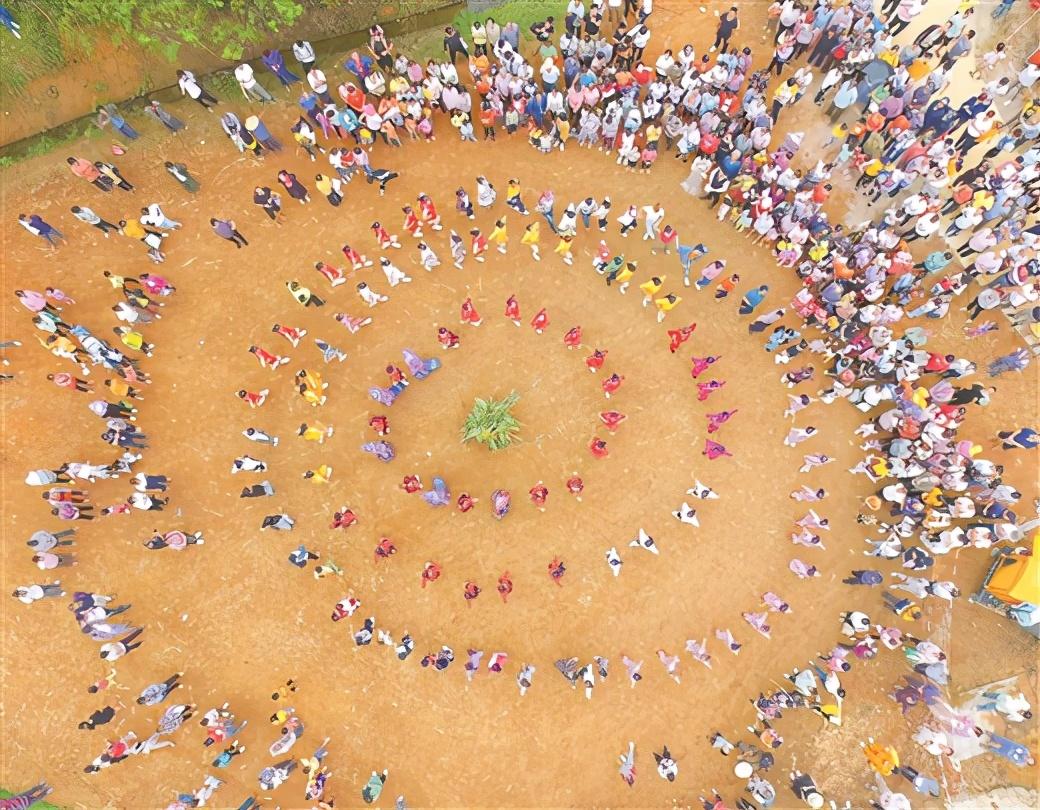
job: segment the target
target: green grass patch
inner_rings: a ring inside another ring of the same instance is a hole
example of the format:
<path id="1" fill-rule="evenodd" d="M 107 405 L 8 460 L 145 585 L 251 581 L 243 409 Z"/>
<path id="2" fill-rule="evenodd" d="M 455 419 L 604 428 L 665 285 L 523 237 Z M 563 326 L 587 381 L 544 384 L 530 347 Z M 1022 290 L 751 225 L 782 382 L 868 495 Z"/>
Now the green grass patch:
<path id="1" fill-rule="evenodd" d="M 452 23 L 472 49 L 470 27 L 475 20 L 485 21 L 489 16 L 501 25 L 515 20 L 521 29 L 521 42 L 534 41 L 529 29 L 531 25 L 550 16 L 554 16 L 557 32 L 563 31 L 563 21 L 567 5 L 566 0 L 508 0 L 502 4 L 478 13 L 462 10 L 453 18 Z M 435 28 L 395 37 L 400 50 L 423 65 L 430 59 L 438 60 L 446 56 L 443 47 L 443 28 Z"/>

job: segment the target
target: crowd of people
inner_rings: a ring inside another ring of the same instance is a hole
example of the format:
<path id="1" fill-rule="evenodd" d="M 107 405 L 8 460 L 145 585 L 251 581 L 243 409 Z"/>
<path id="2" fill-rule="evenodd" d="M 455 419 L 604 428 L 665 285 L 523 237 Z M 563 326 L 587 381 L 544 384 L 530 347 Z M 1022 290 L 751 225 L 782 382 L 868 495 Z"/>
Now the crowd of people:
<path id="1" fill-rule="evenodd" d="M 787 710 L 808 709 L 830 725 L 842 725 L 843 673 L 883 649 L 902 654 L 913 671 L 891 695 L 919 726 L 913 740 L 938 758 L 953 756 L 949 735 L 982 737 L 987 750 L 1021 767 L 1034 762 L 1025 745 L 979 727 L 974 716 L 942 698 L 949 675 L 947 652 L 926 636 L 922 619 L 929 596 L 943 607 L 962 596 L 957 583 L 930 577 L 938 557 L 968 546 L 1001 554 L 1022 551 L 1027 532 L 1039 524 L 1020 515 L 1022 495 L 960 430 L 972 404 L 987 405 L 993 388 L 967 379 L 979 372 L 974 362 L 930 347 L 931 333 L 911 319 L 948 317 L 958 295 L 971 290 L 965 332 L 973 338 L 1001 327 L 981 313 L 1008 309 L 1015 324 L 1037 330 L 1040 100 L 1032 97 L 1040 71 L 1032 62 L 1008 70 L 1005 45 L 977 56 L 970 2 L 907 42 L 901 33 L 924 8 L 920 0 L 776 2 L 769 13 L 770 53 L 744 46 L 738 4 L 719 15 L 714 43 L 698 57 L 693 45 L 659 51 L 653 0 L 570 0 L 559 33 L 552 17 L 531 26 L 532 47 L 514 22 L 476 21 L 469 32 L 444 29 L 444 58 L 422 65 L 399 51 L 378 25 L 371 29 L 367 51 L 348 54 L 336 95 L 309 42 L 291 46 L 302 80 L 273 49 L 261 61 L 288 94 L 302 83 L 298 117 L 280 124 L 311 162 L 328 162 L 311 183 L 282 167 L 276 174 L 284 195 L 313 206 L 310 185 L 335 208 L 356 174 L 383 192 L 398 173 L 371 160 L 395 164 L 393 149 L 430 140 L 448 124 L 462 141 L 494 141 L 520 132 L 540 152 L 595 147 L 626 170 L 651 172 L 662 155 L 690 164 L 691 219 L 713 215 L 772 252 L 779 267 L 798 276 L 799 293 L 764 312 L 771 286 L 746 284 L 702 243 L 683 244 L 678 214 L 647 198 L 615 207 L 609 197 L 558 200 L 550 189 L 527 201 L 520 179 L 480 177 L 455 192 L 453 228 L 427 193 L 402 206 L 402 226 L 373 222 L 368 246 L 343 244 L 344 268 L 320 261 L 315 268 L 332 290 L 377 266 L 386 282 L 355 281 L 355 311 L 337 301 L 334 320 L 356 336 L 394 289 L 414 281 L 394 256 L 405 244 L 429 273 L 448 259 L 459 269 L 509 252 L 514 218 L 529 217 L 518 242 L 540 263 L 542 235 L 555 242 L 550 260 L 570 267 L 579 243 L 593 251 L 592 270 L 624 296 L 633 282 L 661 323 L 690 294 L 727 299 L 780 366 L 802 359 L 779 378 L 791 390 L 786 416 L 844 399 L 867 416 L 857 431 L 865 457 L 851 469 L 875 488 L 859 514 L 873 568 L 852 569 L 843 580 L 852 588 L 884 586 L 880 601 L 835 617 L 843 640 L 775 691 L 753 697 L 754 720 L 734 743 L 716 731 L 709 742 L 725 756 L 739 750 L 734 771 L 747 784 L 737 808 L 770 807 L 778 792 L 767 776 L 784 741 L 777 722 Z M 28 474 L 58 520 L 93 520 L 140 510 L 162 512 L 169 498 L 166 474 L 132 473 L 149 445 L 136 417 L 149 377 L 140 367 L 157 352 L 144 334 L 176 289 L 156 272 L 124 277 L 105 271 L 116 294 L 117 348 L 69 316 L 75 302 L 59 289 L 15 291 L 47 350 L 76 369 L 48 375 L 106 423 L 101 439 L 124 453 L 109 466 L 69 461 Z M 285 702 L 297 686 L 291 680 L 271 696 L 281 707 L 270 720 L 281 731 L 257 780 L 262 791 L 274 791 L 299 767 L 306 801 L 329 807 L 328 739 L 309 757 L 285 757 L 303 733 L 303 721 Z M 249 409 L 270 408 L 289 390 L 316 409 L 326 405 L 329 385 L 318 362 L 283 369 L 294 358 L 255 344 L 248 353 L 289 386 L 236 390 Z M 238 118 L 187 69 L 177 77 L 182 93 L 215 114 L 232 145 L 263 165 L 284 149 L 258 113 Z M 76 591 L 71 608 L 107 663 L 141 646 L 144 628 L 111 618 L 129 610 L 104 594 Z M 624 422 L 624 375 L 606 365 L 610 347 L 585 346 L 579 325 L 563 333 L 563 348 L 579 350 L 610 403 L 587 447 L 592 460 L 609 456 L 608 438 Z M 792 529 L 791 573 L 802 580 L 820 576 L 830 520 L 818 512 L 828 493 L 811 481 L 790 494 L 808 508 Z M 395 457 L 386 408 L 441 363 L 404 350 L 406 371 L 391 363 L 386 385 L 372 387 L 374 438 L 360 449 L 387 463 Z M 156 202 L 113 223 L 80 202 L 70 212 L 85 225 L 142 241 L 155 265 L 165 261 L 164 242 L 181 227 Z M 877 808 L 908 808 L 910 798 L 885 778 L 903 776 L 912 792 L 938 796 L 937 778 L 901 764 L 891 747 L 866 741 L 866 764 L 877 773 Z M 173 745 L 163 739 L 196 713 L 194 704 L 172 704 L 144 742 L 130 731 L 111 741 L 85 771 L 94 774 L 130 756 Z M 812 90 L 815 105 L 828 105 L 832 131 L 812 162 L 802 153 L 804 133 L 780 131 L 777 123 Z M 426 471 L 412 470 L 400 486 L 434 506 L 469 511 L 479 500 Z M 200 716 L 210 744 L 223 746 L 212 767 L 220 770 L 246 749 L 234 738 L 242 726 L 226 704 Z M 136 187 L 110 162 L 68 157 L 67 166 L 105 201 Z M 40 570 L 75 566 L 74 529 L 34 532 L 28 543 Z M 607 656 L 554 661 L 565 680 L 589 697 L 610 672 Z M 785 437 L 805 475 L 832 461 L 816 427 L 806 424 Z M 351 631 L 356 645 L 384 644 L 403 661 L 414 651 L 412 635 L 377 625 L 373 614 Z M 831 220 L 828 201 L 840 176 L 858 189 L 868 215 L 859 225 Z M 698 401 L 726 399 L 720 356 L 691 358 Z M 764 638 L 792 607 L 770 590 L 740 617 Z M 723 433 L 737 413 L 722 403 L 706 417 L 705 460 L 727 464 Z M 133 475 L 132 493 L 95 513 L 89 492 L 72 484 Z M 619 248 L 639 227 L 662 264 L 678 261 L 682 276 L 641 267 Z M 997 691 L 977 707 L 1017 723 L 1031 718 L 1024 697 Z M 983 89 L 958 104 L 950 99 L 951 71 L 974 57 Z M 344 573 L 334 561 L 302 543 L 287 558 L 319 579 Z M 200 532 L 174 528 L 141 540 L 145 548 L 182 550 L 205 543 Z M 787 786 L 807 807 L 822 807 L 826 799 L 810 774 L 791 770 Z M 249 105 L 275 102 L 248 63 L 233 72 Z M 275 224 L 287 219 L 282 193 L 258 184 L 252 200 Z M 180 794 L 170 808 L 201 807 L 223 783 L 208 773 L 198 789 Z M 57 251 L 68 238 L 36 213 L 18 222 Z M 26 604 L 67 594 L 58 580 L 19 587 L 14 596 Z M 438 640 L 426 640 L 422 667 L 448 670 L 456 652 Z M 284 286 L 302 308 L 326 307 L 326 295 L 293 278 Z M 181 673 L 143 689 L 138 705 L 159 705 L 180 686 Z M 242 250 L 251 246 L 233 219 L 211 218 L 213 233 Z M 1036 448 L 1033 428 L 1015 426 L 999 436 L 1004 450 Z M 139 134 L 112 105 L 99 110 L 99 123 L 134 141 Z M 1031 357 L 1023 348 L 991 362 L 990 377 L 1022 369 Z M 184 122 L 153 101 L 145 112 L 172 134 L 184 130 Z M 113 699 L 79 725 L 86 731 L 107 723 L 125 706 Z M 164 169 L 190 194 L 200 186 L 184 163 L 166 162 Z M 653 754 L 659 776 L 674 782 L 679 767 L 666 746 Z M 340 365 L 347 353 L 322 337 L 313 337 L 324 365 Z M 296 518 L 282 510 L 263 517 L 260 529 L 292 532 Z M 263 475 L 268 462 L 247 454 L 234 459 L 231 472 Z M 352 618 L 362 603 L 352 592 L 334 604 L 332 621 Z M 669 352 L 677 352 L 697 328 L 693 322 L 667 330 Z M 321 445 L 334 428 L 308 419 L 298 436 Z M 470 297 L 459 303 L 462 327 L 479 327 L 485 320 Z M 361 792 L 366 803 L 378 799 L 389 773 L 375 770 Z M 692 660 L 713 667 L 707 637 L 685 642 Z M 522 696 L 532 687 L 537 662 L 520 662 L 514 678 Z M 297 349 L 308 330 L 274 322 L 271 330 Z M 488 499 L 495 519 L 509 514 L 512 494 L 499 488 Z M 263 428 L 244 424 L 243 437 L 261 447 L 280 442 Z M 636 783 L 635 742 L 620 757 L 620 776 Z M 641 682 L 643 661 L 619 655 L 631 688 Z M 442 325 L 435 334 L 442 351 L 460 348 L 463 337 Z M 680 657 L 657 650 L 665 676 L 680 682 Z M 468 649 L 463 671 L 470 680 L 483 668 L 484 650 Z M 556 483 L 538 481 L 527 495 L 542 510 Z M 242 488 L 242 499 L 276 495 L 266 478 Z M 331 519 L 332 530 L 349 529 L 359 516 L 345 505 Z M 510 668 L 507 652 L 492 652 L 485 669 L 494 676 Z M 743 644 L 722 626 L 712 635 L 733 656 Z M 314 484 L 329 484 L 334 470 L 325 463 L 303 473 Z M 689 499 L 707 502 L 727 496 L 698 481 Z M 441 565 L 430 559 L 419 573 L 422 588 L 442 577 Z M 556 555 L 546 566 L 552 583 L 563 587 L 566 563 Z M 112 375 L 103 399 L 89 373 L 99 365 Z M 652 535 L 641 529 L 629 546 L 659 554 Z M 684 501 L 673 517 L 696 529 L 697 509 Z M 1012 614 L 1025 625 L 1040 620 L 1040 607 L 1025 605 Z M 521 301 L 504 301 L 504 319 L 522 325 Z M 584 484 L 577 472 L 558 485 L 580 500 Z M 706 810 L 731 807 L 714 789 L 700 797 Z M 613 546 L 604 555 L 613 577 L 622 570 L 622 554 Z M 551 325 L 546 307 L 528 322 L 539 335 Z M 514 585 L 508 570 L 498 577 L 497 592 L 506 601 Z M 467 579 L 461 594 L 471 606 L 483 589 Z M 391 538 L 379 538 L 377 561 L 397 552 Z M 90 691 L 120 688 L 113 670 Z"/>

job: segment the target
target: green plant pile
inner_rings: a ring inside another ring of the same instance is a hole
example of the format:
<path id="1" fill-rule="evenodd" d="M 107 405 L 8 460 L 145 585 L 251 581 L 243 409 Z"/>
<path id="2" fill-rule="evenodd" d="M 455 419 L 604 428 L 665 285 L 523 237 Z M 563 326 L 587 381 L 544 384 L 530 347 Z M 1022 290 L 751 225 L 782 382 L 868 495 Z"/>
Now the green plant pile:
<path id="1" fill-rule="evenodd" d="M 477 398 L 462 428 L 461 435 L 463 443 L 474 441 L 483 444 L 493 451 L 505 449 L 519 441 L 518 433 L 521 425 L 511 412 L 511 408 L 515 406 L 520 398 L 516 392 L 512 392 L 502 400 L 484 399 Z"/>

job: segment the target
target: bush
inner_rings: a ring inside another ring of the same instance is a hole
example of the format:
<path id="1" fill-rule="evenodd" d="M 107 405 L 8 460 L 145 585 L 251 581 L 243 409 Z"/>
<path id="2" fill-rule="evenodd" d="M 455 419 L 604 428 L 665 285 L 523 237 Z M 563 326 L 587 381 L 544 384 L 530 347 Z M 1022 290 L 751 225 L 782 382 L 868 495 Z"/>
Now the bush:
<path id="1" fill-rule="evenodd" d="M 504 449 L 519 441 L 517 434 L 520 428 L 520 423 L 509 410 L 519 402 L 519 395 L 514 391 L 502 400 L 485 399 L 476 399 L 473 407 L 466 419 L 461 431 L 463 443 L 474 441 L 486 445 L 492 452 Z"/>

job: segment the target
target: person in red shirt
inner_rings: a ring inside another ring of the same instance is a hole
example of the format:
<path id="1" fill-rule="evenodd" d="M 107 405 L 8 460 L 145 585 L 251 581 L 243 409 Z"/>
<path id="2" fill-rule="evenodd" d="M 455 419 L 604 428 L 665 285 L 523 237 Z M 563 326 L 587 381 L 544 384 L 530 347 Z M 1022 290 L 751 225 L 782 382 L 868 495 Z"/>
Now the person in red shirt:
<path id="1" fill-rule="evenodd" d="M 478 500 L 473 498 L 466 492 L 460 494 L 457 500 L 457 507 L 461 513 L 465 513 L 473 509 Z"/>
<path id="2" fill-rule="evenodd" d="M 592 354 L 585 359 L 586 366 L 588 367 L 589 371 L 594 373 L 602 368 L 603 365 L 608 352 L 607 350 L 603 350 L 595 349 Z"/>
<path id="3" fill-rule="evenodd" d="M 423 486 L 419 477 L 414 475 L 405 475 L 400 486 L 406 493 L 411 494 L 422 490 Z"/>
<path id="4" fill-rule="evenodd" d="M 568 491 L 575 495 L 577 500 L 581 502 L 581 494 L 584 488 L 583 479 L 575 473 L 567 480 L 566 485 Z"/>
<path id="5" fill-rule="evenodd" d="M 424 589 L 427 584 L 435 581 L 441 576 L 441 567 L 435 562 L 427 560 L 421 573 L 421 585 Z"/>
<path id="6" fill-rule="evenodd" d="M 703 135 L 700 140 L 699 149 L 701 153 L 709 157 L 715 154 L 719 147 L 720 143 L 719 137 L 712 132 L 708 132 Z"/>
<path id="7" fill-rule="evenodd" d="M 387 559 L 397 551 L 396 547 L 389 538 L 382 537 L 374 550 L 374 561 L 378 563 L 379 559 Z"/>
<path id="8" fill-rule="evenodd" d="M 528 491 L 532 502 L 540 511 L 544 512 L 549 489 L 540 481 Z"/>
<path id="9" fill-rule="evenodd" d="M 669 338 L 669 349 L 671 353 L 675 353 L 682 344 L 689 340 L 696 328 L 697 324 L 693 323 L 689 325 L 678 329 L 668 330 L 667 334 Z"/>
<path id="10" fill-rule="evenodd" d="M 358 519 L 355 513 L 345 505 L 340 510 L 334 513 L 332 522 L 330 525 L 330 529 L 347 528 L 357 523 Z"/>
<path id="11" fill-rule="evenodd" d="M 934 373 L 940 373 L 948 370 L 951 362 L 955 359 L 954 355 L 943 355 L 936 353 L 930 353 L 925 368 L 926 371 Z"/>
<path id="12" fill-rule="evenodd" d="M 620 388 L 625 376 L 614 373 L 602 381 L 601 385 L 606 398 L 610 398 L 612 393 L 616 392 Z"/>
<path id="13" fill-rule="evenodd" d="M 507 603 L 509 594 L 511 594 L 513 589 L 513 584 L 509 571 L 504 571 L 498 579 L 497 590 L 502 599 L 503 603 Z"/>
<path id="14" fill-rule="evenodd" d="M 506 301 L 505 310 L 505 316 L 511 320 L 515 326 L 520 327 L 521 323 L 520 318 L 520 309 L 518 301 L 515 295 L 511 295 Z"/>

